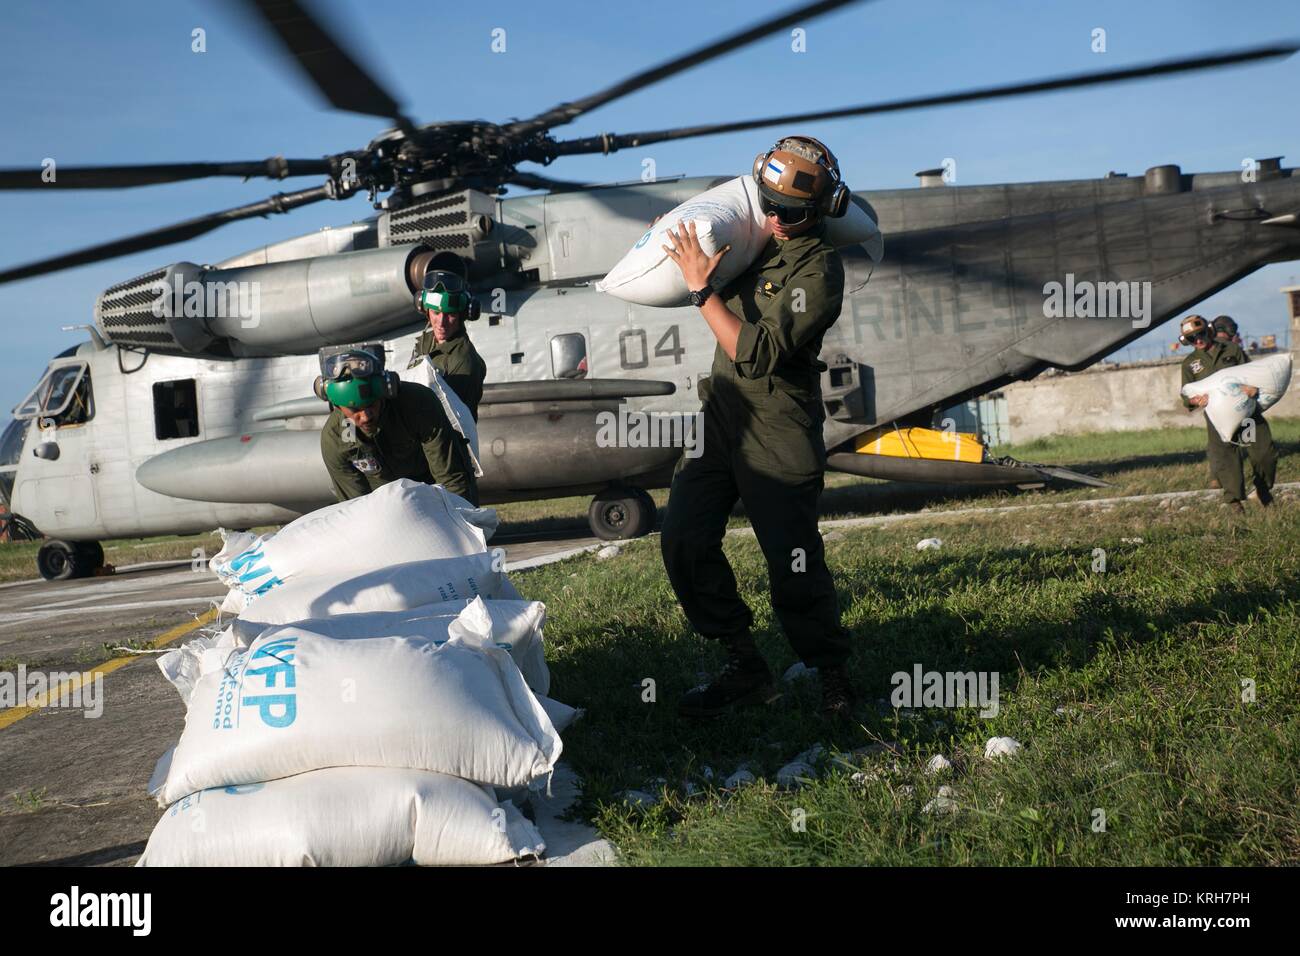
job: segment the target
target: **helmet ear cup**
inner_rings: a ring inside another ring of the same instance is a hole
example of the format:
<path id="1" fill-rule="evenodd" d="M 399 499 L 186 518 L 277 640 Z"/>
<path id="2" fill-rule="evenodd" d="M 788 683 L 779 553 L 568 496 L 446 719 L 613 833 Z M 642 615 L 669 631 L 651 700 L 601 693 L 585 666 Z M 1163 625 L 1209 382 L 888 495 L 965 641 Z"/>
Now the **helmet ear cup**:
<path id="1" fill-rule="evenodd" d="M 398 394 L 400 387 L 400 380 L 397 374 L 391 371 L 385 371 L 383 374 L 383 397 L 387 399 L 395 398 Z"/>
<path id="2" fill-rule="evenodd" d="M 822 205 L 824 214 L 833 218 L 843 217 L 847 212 L 850 202 L 851 192 L 845 184 L 837 180 L 832 188 L 826 192 Z"/>
<path id="3" fill-rule="evenodd" d="M 478 299 L 474 297 L 470 297 L 466 313 L 466 321 L 474 321 L 480 318 L 481 314 L 481 306 Z"/>
<path id="4" fill-rule="evenodd" d="M 329 398 L 325 390 L 325 380 L 322 376 L 318 375 L 313 382 L 313 393 L 321 400 L 328 402 Z"/>

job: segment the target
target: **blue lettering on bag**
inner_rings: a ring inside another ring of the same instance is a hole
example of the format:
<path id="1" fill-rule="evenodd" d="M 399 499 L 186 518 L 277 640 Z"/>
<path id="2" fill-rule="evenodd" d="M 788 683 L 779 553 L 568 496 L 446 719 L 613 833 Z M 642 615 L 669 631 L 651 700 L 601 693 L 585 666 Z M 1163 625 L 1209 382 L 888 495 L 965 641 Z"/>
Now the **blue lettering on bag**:
<path id="1" fill-rule="evenodd" d="M 265 643 L 254 652 L 244 673 L 245 679 L 255 677 L 261 679 L 264 688 L 281 688 L 288 691 L 296 687 L 296 673 L 293 650 L 296 644 L 296 637 Z M 266 726 L 277 728 L 289 727 L 296 719 L 296 697 L 293 692 L 273 694 L 241 694 L 241 706 L 256 707 L 260 718 Z M 259 660 L 275 661 L 256 667 L 250 665 Z"/>

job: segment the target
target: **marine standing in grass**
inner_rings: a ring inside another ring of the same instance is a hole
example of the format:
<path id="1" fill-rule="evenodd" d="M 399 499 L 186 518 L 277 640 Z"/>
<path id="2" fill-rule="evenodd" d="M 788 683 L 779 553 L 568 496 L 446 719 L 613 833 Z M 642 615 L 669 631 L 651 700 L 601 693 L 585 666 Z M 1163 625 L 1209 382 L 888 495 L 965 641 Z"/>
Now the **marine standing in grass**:
<path id="1" fill-rule="evenodd" d="M 792 647 L 806 665 L 820 669 L 823 711 L 846 716 L 854 703 L 845 670 L 851 646 L 841 623 L 836 593 L 825 559 L 816 516 L 826 463 L 819 375 L 827 367 L 817 359 L 824 335 L 840 315 L 845 278 L 841 258 L 825 237 L 824 216 L 843 216 L 851 199 L 833 155 L 822 143 L 805 137 L 789 137 L 756 158 L 753 172 L 773 236 L 747 270 L 716 294 L 709 282 L 727 248 L 707 257 L 693 227 L 668 232 L 672 248 L 663 248 L 682 270 L 691 298 L 718 341 L 711 374 L 700 382 L 703 418 L 700 457 L 682 460 L 673 480 L 660 542 L 668 577 L 690 623 L 703 636 L 724 642 L 729 658 L 723 671 L 711 684 L 685 694 L 679 709 L 687 717 L 714 716 L 742 703 L 769 703 L 780 695 L 751 634 L 752 612 L 738 594 L 735 578 L 721 547 L 727 519 L 738 498 L 742 501 L 768 565 L 772 606 Z"/>
<path id="2" fill-rule="evenodd" d="M 1274 484 L 1278 454 L 1267 422 L 1257 409 L 1243 424 L 1231 442 L 1224 442 L 1207 416 L 1207 456 L 1212 477 L 1223 490 L 1225 504 L 1237 511 L 1244 511 L 1245 490 L 1243 468 L 1243 448 L 1252 465 L 1254 491 L 1261 505 L 1267 506 L 1272 503 L 1271 488 Z M 1180 324 L 1180 341 L 1195 348 L 1182 362 L 1182 385 L 1201 380 L 1222 369 L 1246 364 L 1250 358 L 1233 340 L 1237 326 L 1228 316 L 1219 316 L 1213 328 L 1200 315 L 1189 315 Z M 1208 397 L 1204 395 L 1189 399 L 1183 396 L 1183 405 L 1190 411 L 1206 406 Z M 1241 441 L 1249 422 L 1253 422 L 1253 441 Z M 1243 385 L 1243 392 L 1253 398 L 1258 389 Z"/>
<path id="3" fill-rule="evenodd" d="M 427 355 L 443 375 L 448 385 L 468 408 L 476 422 L 486 374 L 486 364 L 473 345 L 465 328 L 465 322 L 477 319 L 480 313 L 479 301 L 470 295 L 462 279 L 452 272 L 435 271 L 426 275 L 423 289 L 416 297 L 417 309 L 428 319 L 428 326 L 415 345 L 408 368 L 415 366 Z"/>
<path id="4" fill-rule="evenodd" d="M 425 385 L 400 381 L 394 372 L 384 371 L 381 348 L 351 348 L 330 354 L 328 349 L 321 357 L 322 375 L 316 379 L 315 394 L 331 403 L 331 413 L 321 433 L 321 452 L 338 501 L 360 497 L 388 482 L 403 478 L 440 485 L 478 505 L 477 483 L 465 439 L 452 425 L 437 395 Z"/>

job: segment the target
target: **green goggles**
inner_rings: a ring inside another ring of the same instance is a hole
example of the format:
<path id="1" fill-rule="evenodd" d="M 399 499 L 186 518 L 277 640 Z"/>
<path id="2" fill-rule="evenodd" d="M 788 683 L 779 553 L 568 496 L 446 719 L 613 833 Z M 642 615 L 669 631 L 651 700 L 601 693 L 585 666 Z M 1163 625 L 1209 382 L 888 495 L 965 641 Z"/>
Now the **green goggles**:
<path id="1" fill-rule="evenodd" d="M 337 380 L 327 380 L 324 385 L 324 389 L 330 403 L 355 410 L 369 407 L 383 397 L 384 384 L 382 375 L 377 374 L 365 377 L 349 377 Z"/>

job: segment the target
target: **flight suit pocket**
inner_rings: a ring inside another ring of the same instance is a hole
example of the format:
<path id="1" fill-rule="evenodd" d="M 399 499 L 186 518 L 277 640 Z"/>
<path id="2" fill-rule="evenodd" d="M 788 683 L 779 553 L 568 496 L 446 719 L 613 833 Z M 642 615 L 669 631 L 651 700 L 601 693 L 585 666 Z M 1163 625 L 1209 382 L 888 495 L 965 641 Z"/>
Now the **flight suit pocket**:
<path id="1" fill-rule="evenodd" d="M 752 427 L 753 437 L 751 464 L 758 471 L 787 480 L 803 481 L 824 472 L 826 455 L 820 422 L 795 398 L 780 390 L 769 394 L 756 412 Z"/>

